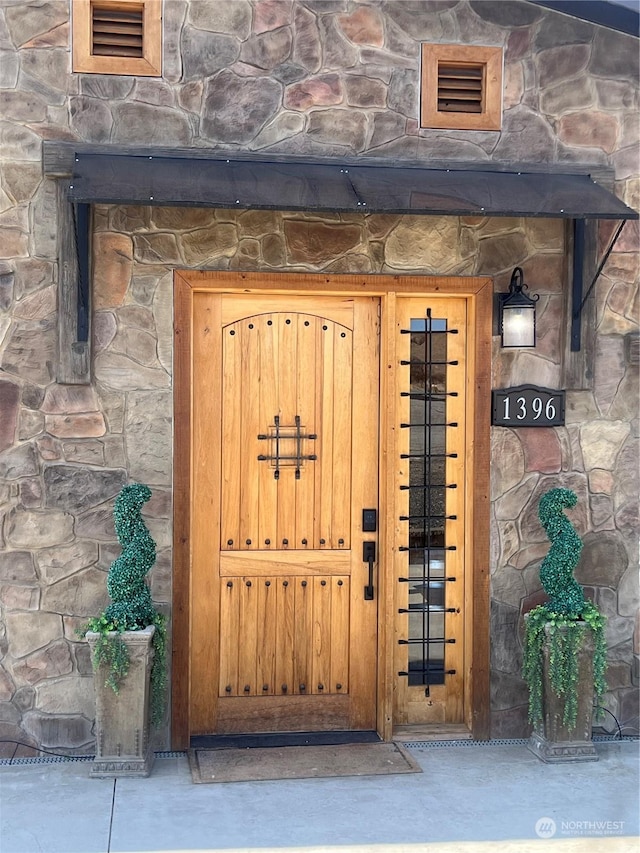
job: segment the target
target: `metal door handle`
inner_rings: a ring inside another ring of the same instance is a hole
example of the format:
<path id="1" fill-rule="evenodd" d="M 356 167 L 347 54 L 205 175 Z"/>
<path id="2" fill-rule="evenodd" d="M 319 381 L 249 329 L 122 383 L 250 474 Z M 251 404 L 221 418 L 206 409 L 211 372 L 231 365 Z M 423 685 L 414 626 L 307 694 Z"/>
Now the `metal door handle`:
<path id="1" fill-rule="evenodd" d="M 365 541 L 363 544 L 363 561 L 368 563 L 368 583 L 364 588 L 364 600 L 374 600 L 373 571 L 373 567 L 376 557 L 376 543 L 372 541 Z"/>

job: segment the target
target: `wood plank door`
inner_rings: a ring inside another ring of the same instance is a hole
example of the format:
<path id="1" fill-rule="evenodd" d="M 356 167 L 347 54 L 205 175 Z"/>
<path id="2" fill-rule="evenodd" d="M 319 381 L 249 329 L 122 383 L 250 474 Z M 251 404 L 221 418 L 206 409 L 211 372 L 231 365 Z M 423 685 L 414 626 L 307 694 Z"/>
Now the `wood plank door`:
<path id="1" fill-rule="evenodd" d="M 377 641 L 376 563 L 373 568 L 373 596 L 366 595 L 370 567 L 363 560 L 363 542 L 377 543 L 377 532 L 362 533 L 362 509 L 378 507 L 379 339 L 379 299 L 372 297 L 216 293 L 205 291 L 194 293 L 192 372 L 192 512 L 190 734 L 283 731 L 362 730 L 375 729 Z"/>

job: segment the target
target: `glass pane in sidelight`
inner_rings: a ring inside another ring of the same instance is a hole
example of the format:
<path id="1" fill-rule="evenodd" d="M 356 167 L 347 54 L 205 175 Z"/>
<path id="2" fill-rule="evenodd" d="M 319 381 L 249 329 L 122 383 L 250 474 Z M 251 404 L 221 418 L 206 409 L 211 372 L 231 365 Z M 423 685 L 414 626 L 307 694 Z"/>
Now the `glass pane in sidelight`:
<path id="1" fill-rule="evenodd" d="M 410 326 L 409 387 L 405 393 L 410 397 L 408 513 L 409 540 L 408 545 L 408 675 L 410 685 L 434 685 L 444 683 L 444 652 L 446 636 L 446 495 L 447 491 L 446 462 L 447 400 L 450 392 L 447 386 L 447 344 L 449 333 L 446 319 L 427 317 L 412 319 Z"/>

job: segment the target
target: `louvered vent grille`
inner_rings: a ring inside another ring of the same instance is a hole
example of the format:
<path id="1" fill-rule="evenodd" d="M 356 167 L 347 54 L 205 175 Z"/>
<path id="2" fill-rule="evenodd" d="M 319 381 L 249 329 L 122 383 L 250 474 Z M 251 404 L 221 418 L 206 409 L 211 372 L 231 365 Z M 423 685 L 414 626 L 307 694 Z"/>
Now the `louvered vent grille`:
<path id="1" fill-rule="evenodd" d="M 92 54 L 98 56 L 110 56 L 143 58 L 143 6 L 138 7 L 116 8 L 107 6 L 93 5 L 92 10 Z"/>
<path id="2" fill-rule="evenodd" d="M 482 113 L 483 109 L 484 65 L 456 65 L 445 63 L 438 63 L 438 112 L 467 113 Z"/>

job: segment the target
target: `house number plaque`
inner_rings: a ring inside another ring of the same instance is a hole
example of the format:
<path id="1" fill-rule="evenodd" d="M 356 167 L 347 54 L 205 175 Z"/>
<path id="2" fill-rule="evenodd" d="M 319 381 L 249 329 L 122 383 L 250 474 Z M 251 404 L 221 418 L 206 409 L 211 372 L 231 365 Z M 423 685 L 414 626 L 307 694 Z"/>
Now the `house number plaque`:
<path id="1" fill-rule="evenodd" d="M 547 427 L 565 425 L 565 391 L 548 389 L 531 385 L 522 385 L 505 389 L 493 389 L 492 394 L 492 425 L 515 427 Z"/>

